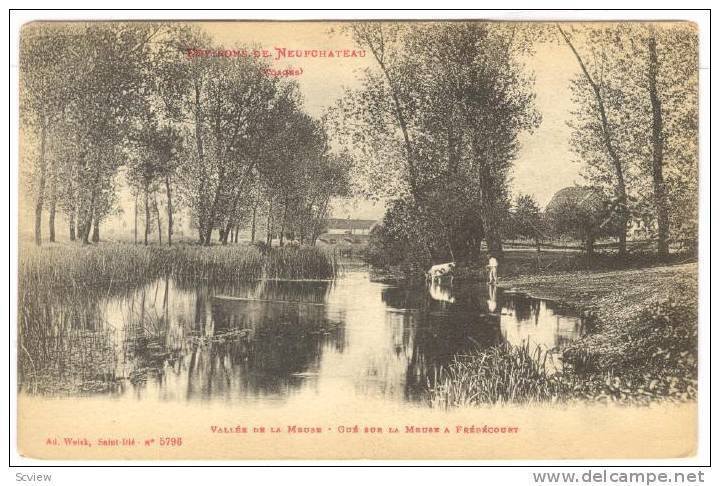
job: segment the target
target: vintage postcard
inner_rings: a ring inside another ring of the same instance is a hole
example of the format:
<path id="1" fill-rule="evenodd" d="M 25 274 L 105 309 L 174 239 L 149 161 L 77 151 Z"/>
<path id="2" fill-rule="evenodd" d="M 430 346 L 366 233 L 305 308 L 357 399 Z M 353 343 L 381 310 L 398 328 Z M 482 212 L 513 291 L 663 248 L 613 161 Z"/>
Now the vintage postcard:
<path id="1" fill-rule="evenodd" d="M 694 456 L 698 440 L 698 273 L 699 75 L 698 28 L 693 22 L 350 21 L 132 21 L 33 21 L 22 26 L 19 43 L 19 217 L 17 356 L 18 451 L 25 457 L 47 459 L 467 459 L 665 458 Z"/>

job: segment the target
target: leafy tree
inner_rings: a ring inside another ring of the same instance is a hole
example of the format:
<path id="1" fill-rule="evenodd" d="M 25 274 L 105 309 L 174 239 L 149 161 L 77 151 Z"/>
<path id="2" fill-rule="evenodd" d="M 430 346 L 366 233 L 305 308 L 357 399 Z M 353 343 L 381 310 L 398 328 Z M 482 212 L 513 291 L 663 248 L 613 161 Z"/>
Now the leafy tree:
<path id="1" fill-rule="evenodd" d="M 152 218 L 150 213 L 153 206 L 157 210 L 157 203 L 151 204 L 151 194 L 155 198 L 160 185 L 164 185 L 167 203 L 168 229 L 168 245 L 172 244 L 173 213 L 172 198 L 172 180 L 175 174 L 182 143 L 182 139 L 176 129 L 171 126 L 160 127 L 156 120 L 149 119 L 144 121 L 139 130 L 131 136 L 133 150 L 129 151 L 129 160 L 127 174 L 128 182 L 135 192 L 143 194 L 143 205 L 145 213 L 145 225 L 144 244 L 147 245 Z M 157 214 L 157 221 L 160 226 L 159 214 Z M 162 241 L 161 233 L 158 238 Z"/>
<path id="2" fill-rule="evenodd" d="M 582 55 L 569 34 L 558 24 L 558 30 L 576 58 L 582 73 L 572 84 L 574 100 L 581 108 L 574 113 L 576 120 L 570 124 L 575 129 L 572 146 L 576 153 L 600 174 L 595 176 L 595 181 L 612 182 L 614 186 L 616 204 L 615 209 L 620 217 L 619 244 L 619 254 L 625 255 L 627 247 L 626 242 L 629 217 L 627 180 L 629 144 L 627 138 L 623 139 L 623 124 L 626 123 L 625 100 L 620 89 L 618 76 L 612 73 L 613 66 L 610 53 L 611 31 L 612 27 L 588 28 L 583 31 L 590 54 Z"/>
<path id="3" fill-rule="evenodd" d="M 426 260 L 448 260 L 466 252 L 467 248 L 455 248 L 456 241 L 464 244 L 470 239 L 457 237 L 469 223 L 478 226 L 491 249 L 501 250 L 500 233 L 508 206 L 507 180 L 511 164 L 517 153 L 517 136 L 539 124 L 539 118 L 533 107 L 530 78 L 523 73 L 518 57 L 528 49 L 527 35 L 495 24 L 458 22 L 450 24 L 418 23 L 409 24 L 355 23 L 348 29 L 356 42 L 371 53 L 377 64 L 377 69 L 366 72 L 361 89 L 348 93 L 334 112 L 335 130 L 340 143 L 360 159 L 357 181 L 366 183 L 365 191 L 373 195 L 410 197 L 416 214 L 412 221 L 419 229 L 418 239 L 425 248 Z M 480 223 L 455 216 L 466 214 L 468 208 L 475 210 L 481 219 Z"/>
<path id="4" fill-rule="evenodd" d="M 262 162 L 260 155 L 263 151 L 268 122 L 273 119 L 277 88 L 277 81 L 266 76 L 263 72 L 264 65 L 255 58 L 199 58 L 185 59 L 189 80 L 183 93 L 185 105 L 189 107 L 188 117 L 194 129 L 190 137 L 194 143 L 196 149 L 183 168 L 185 199 L 190 206 L 198 223 L 201 243 L 210 245 L 212 229 L 221 229 L 221 240 L 226 243 L 229 229 L 233 224 L 232 217 L 242 196 L 247 193 L 247 186 L 253 169 L 258 162 Z"/>
<path id="5" fill-rule="evenodd" d="M 658 255 L 663 256 L 669 254 L 669 239 L 696 239 L 697 212 L 698 108 L 698 58 L 697 33 L 689 23 L 675 23 L 664 25 L 644 24 L 622 29 L 618 45 L 623 87 L 631 99 L 632 118 L 637 129 L 633 147 L 638 171 L 642 176 L 639 193 L 647 196 L 640 199 L 654 212 L 658 242 Z"/>
<path id="6" fill-rule="evenodd" d="M 382 224 L 376 225 L 371 232 L 366 254 L 366 258 L 369 263 L 380 268 L 390 269 L 396 266 L 408 275 L 421 274 L 426 270 L 426 248 L 422 238 L 426 236 L 421 233 L 420 227 L 417 223 L 417 213 L 412 198 L 408 198 L 392 200 L 388 204 Z"/>
<path id="7" fill-rule="evenodd" d="M 545 233 L 544 220 L 539 205 L 533 196 L 525 194 L 517 195 L 511 214 L 510 231 L 513 236 L 519 236 L 525 238 L 532 239 L 538 246 Z"/>
<path id="8" fill-rule="evenodd" d="M 41 222 L 46 200 L 46 187 L 48 175 L 48 148 L 58 121 L 62 119 L 65 101 L 70 94 L 73 59 L 73 28 L 67 30 L 63 27 L 45 23 L 34 23 L 24 26 L 20 41 L 20 119 L 28 139 L 36 141 L 39 147 L 33 166 L 34 183 L 31 187 L 35 194 L 35 219 L 34 223 L 35 243 L 41 246 L 42 239 Z M 53 204 L 57 196 L 56 157 L 51 157 L 51 192 L 50 197 Z M 54 203 L 51 210 L 50 229 L 50 241 L 54 241 Z"/>
<path id="9" fill-rule="evenodd" d="M 136 239 L 139 206 L 145 214 L 145 244 L 155 221 L 162 242 L 162 204 L 167 208 L 167 242 L 172 245 L 175 211 L 187 208 L 199 230 L 200 243 L 208 245 L 216 228 L 221 242 L 237 241 L 239 227 L 252 217 L 254 239 L 260 198 L 269 198 L 276 209 L 268 211 L 268 235 L 272 235 L 272 218 L 277 216 L 281 241 L 287 234 L 313 244 L 322 228 L 332 196 L 348 194 L 347 160 L 331 155 L 324 125 L 304 112 L 297 84 L 265 75 L 266 63 L 254 57 L 188 57 L 187 50 L 199 46 L 212 48 L 213 41 L 199 26 L 161 23 L 102 23 L 32 24 L 24 28 L 21 43 L 21 93 L 24 148 L 22 158 L 31 162 L 27 185 L 35 197 L 35 242 L 41 243 L 40 221 L 49 199 L 50 241 L 54 240 L 55 207 L 68 216 L 70 240 L 99 241 L 101 222 L 116 210 L 122 174 L 136 201 Z"/>
<path id="10" fill-rule="evenodd" d="M 616 234 L 618 224 L 623 224 L 617 217 L 617 213 L 613 212 L 610 201 L 600 189 L 589 187 L 567 187 L 557 192 L 548 204 L 545 211 L 549 223 L 553 231 L 557 234 L 574 238 L 583 242 L 588 259 L 592 256 L 597 238 Z"/>
<path id="11" fill-rule="evenodd" d="M 688 24 L 676 23 L 664 25 L 619 23 L 573 27 L 570 32 L 558 26 L 559 32 L 578 60 L 583 73 L 574 83 L 574 98 L 579 107 L 573 122 L 573 147 L 581 160 L 588 164 L 588 180 L 595 185 L 615 188 L 614 205 L 625 221 L 624 229 L 631 218 L 647 220 L 647 214 L 652 214 L 657 232 L 659 256 L 668 255 L 670 235 L 696 237 L 694 226 L 697 218 L 697 34 Z M 620 250 L 624 252 L 624 231 L 620 232 Z"/>

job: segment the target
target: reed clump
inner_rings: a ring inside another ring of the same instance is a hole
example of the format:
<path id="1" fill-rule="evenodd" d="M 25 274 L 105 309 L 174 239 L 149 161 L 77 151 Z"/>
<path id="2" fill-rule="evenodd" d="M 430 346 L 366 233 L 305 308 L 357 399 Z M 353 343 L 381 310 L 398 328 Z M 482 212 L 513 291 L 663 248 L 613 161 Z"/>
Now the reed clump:
<path id="1" fill-rule="evenodd" d="M 339 273 L 335 253 L 326 252 L 313 247 L 290 246 L 284 248 L 280 251 L 273 249 L 267 253 L 264 269 L 265 273 L 264 277 L 272 279 L 327 279 L 335 277 Z"/>
<path id="2" fill-rule="evenodd" d="M 491 348 L 478 349 L 468 354 L 455 356 L 450 364 L 439 371 L 434 381 L 429 387 L 431 406 L 440 408 L 462 407 L 501 404 L 529 404 L 556 401 L 566 395 L 565 385 L 559 380 L 555 379 L 549 352 L 539 347 L 531 347 L 529 343 L 518 345 L 504 343 Z"/>
<path id="3" fill-rule="evenodd" d="M 246 281 L 264 278 L 287 279 L 330 279 L 336 276 L 338 267 L 333 254 L 314 247 L 293 247 L 271 248 L 265 254 L 251 246 L 204 247 L 192 245 L 178 245 L 171 247 L 130 245 L 109 243 L 85 247 L 73 245 L 38 248 L 23 248 L 19 262 L 20 285 L 35 289 L 46 287 L 103 287 L 142 283 L 152 279 L 169 276 L 181 280 L 207 280 L 219 282 Z"/>

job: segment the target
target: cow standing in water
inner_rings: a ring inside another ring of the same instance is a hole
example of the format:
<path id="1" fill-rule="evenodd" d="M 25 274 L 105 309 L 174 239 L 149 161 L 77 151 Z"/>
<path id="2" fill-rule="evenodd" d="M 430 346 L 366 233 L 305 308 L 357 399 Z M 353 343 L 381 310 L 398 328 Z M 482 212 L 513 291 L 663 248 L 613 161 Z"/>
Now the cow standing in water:
<path id="1" fill-rule="evenodd" d="M 454 262 L 449 263 L 434 265 L 430 268 L 426 274 L 426 279 L 429 284 L 429 290 L 431 298 L 442 303 L 443 307 L 448 303 L 452 304 L 455 303 L 455 299 L 452 293 L 452 283 L 453 273 L 455 266 Z M 442 281 L 443 277 L 450 277 L 450 285 L 447 287 L 443 286 Z"/>
<path id="2" fill-rule="evenodd" d="M 455 262 L 449 262 L 449 263 L 434 265 L 430 268 L 426 274 L 426 280 L 428 281 L 433 282 L 447 276 L 449 276 L 452 280 L 455 267 Z"/>

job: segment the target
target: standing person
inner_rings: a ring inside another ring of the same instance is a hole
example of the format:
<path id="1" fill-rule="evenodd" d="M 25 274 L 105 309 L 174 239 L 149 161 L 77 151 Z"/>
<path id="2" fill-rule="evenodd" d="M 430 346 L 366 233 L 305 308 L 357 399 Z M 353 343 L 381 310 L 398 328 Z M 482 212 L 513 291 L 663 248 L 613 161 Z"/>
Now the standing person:
<path id="1" fill-rule="evenodd" d="M 497 274 L 498 262 L 496 258 L 490 253 L 487 267 L 489 271 L 488 276 L 488 283 L 493 284 L 497 284 Z"/>

